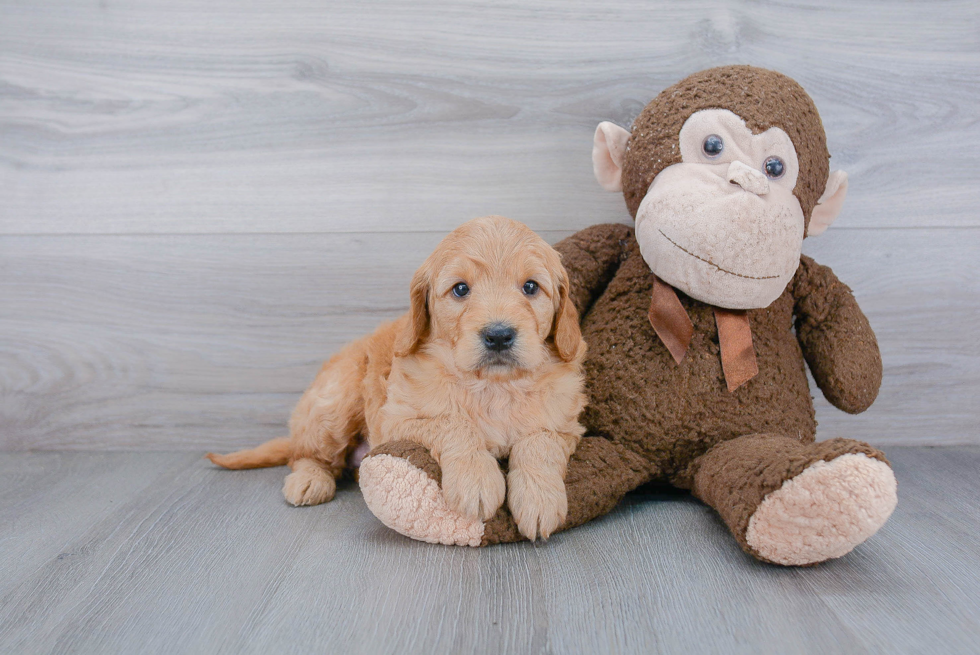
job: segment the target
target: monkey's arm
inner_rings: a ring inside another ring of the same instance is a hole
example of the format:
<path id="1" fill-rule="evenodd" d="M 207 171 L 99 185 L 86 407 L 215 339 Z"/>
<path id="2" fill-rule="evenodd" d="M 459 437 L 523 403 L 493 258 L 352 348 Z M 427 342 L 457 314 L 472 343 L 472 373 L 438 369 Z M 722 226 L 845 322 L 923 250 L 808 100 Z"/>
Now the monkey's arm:
<path id="1" fill-rule="evenodd" d="M 875 334 L 849 288 L 838 279 L 829 267 L 820 265 L 807 256 L 802 256 L 800 265 L 792 283 L 796 317 L 796 334 L 806 360 L 817 384 L 829 402 L 843 411 L 854 414 L 865 411 L 877 397 L 882 377 L 882 363 Z"/>
<path id="2" fill-rule="evenodd" d="M 588 227 L 557 243 L 554 247 L 561 254 L 562 262 L 570 276 L 570 297 L 574 302 L 580 317 L 584 316 L 593 303 L 604 290 L 616 272 L 622 260 L 625 250 L 625 244 L 634 232 L 631 227 L 620 224 L 601 224 Z"/>

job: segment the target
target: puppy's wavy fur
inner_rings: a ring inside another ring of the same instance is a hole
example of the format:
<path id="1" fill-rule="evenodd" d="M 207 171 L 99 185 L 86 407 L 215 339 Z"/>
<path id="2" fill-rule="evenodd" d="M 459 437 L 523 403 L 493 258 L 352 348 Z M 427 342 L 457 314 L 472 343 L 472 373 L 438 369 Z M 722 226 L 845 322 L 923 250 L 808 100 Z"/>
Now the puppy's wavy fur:
<path id="1" fill-rule="evenodd" d="M 582 365 L 586 347 L 581 337 L 576 309 L 568 297 L 568 277 L 555 250 L 525 226 L 501 216 L 474 219 L 449 234 L 416 272 L 411 283 L 411 311 L 347 346 L 325 364 L 292 413 L 289 438 L 274 439 L 255 449 L 207 457 L 222 467 L 240 469 L 289 464 L 293 472 L 286 477 L 283 493 L 292 505 L 315 505 L 331 499 L 348 457 L 363 437 L 370 449 L 387 441 L 410 440 L 428 447 L 442 469 L 442 487 L 449 505 L 467 516 L 489 519 L 506 499 L 522 533 L 530 539 L 547 538 L 564 520 L 567 509 L 564 480 L 567 463 L 584 430 L 576 419 L 585 405 Z M 503 327 L 514 331 L 510 348 L 494 350 L 487 330 Z M 506 483 L 497 459 L 510 457 Z M 460 282 L 468 286 L 468 293 L 459 298 Z"/>

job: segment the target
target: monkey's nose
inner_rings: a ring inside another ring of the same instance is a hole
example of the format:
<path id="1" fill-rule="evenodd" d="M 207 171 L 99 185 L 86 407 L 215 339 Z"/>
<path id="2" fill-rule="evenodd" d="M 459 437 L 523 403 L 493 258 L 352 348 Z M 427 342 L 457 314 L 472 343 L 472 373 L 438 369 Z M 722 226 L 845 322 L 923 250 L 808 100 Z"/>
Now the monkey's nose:
<path id="1" fill-rule="evenodd" d="M 769 184 L 765 175 L 760 171 L 756 170 L 741 162 L 736 160 L 731 163 L 728 170 L 728 181 L 733 184 L 736 184 L 746 191 L 759 195 L 766 195 L 769 191 Z"/>
<path id="2" fill-rule="evenodd" d="M 509 349 L 513 346 L 516 336 L 516 331 L 512 326 L 496 323 L 486 327 L 483 331 L 484 346 L 490 351 L 501 352 Z"/>

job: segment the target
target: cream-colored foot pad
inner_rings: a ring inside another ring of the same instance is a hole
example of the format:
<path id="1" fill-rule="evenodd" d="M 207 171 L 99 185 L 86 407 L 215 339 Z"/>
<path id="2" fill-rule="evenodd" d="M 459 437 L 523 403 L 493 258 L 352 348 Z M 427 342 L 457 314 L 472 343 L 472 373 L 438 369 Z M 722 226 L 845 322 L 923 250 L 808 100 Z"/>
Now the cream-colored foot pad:
<path id="1" fill-rule="evenodd" d="M 767 495 L 750 519 L 746 535 L 748 545 L 764 558 L 783 565 L 805 565 L 843 556 L 872 535 L 886 522 L 897 504 L 897 484 L 891 468 L 885 463 L 862 454 L 845 454 L 828 462 L 822 461 L 812 464 L 797 476 L 787 481 L 777 490 Z"/>
<path id="2" fill-rule="evenodd" d="M 377 518 L 388 527 L 410 538 L 427 542 L 454 545 L 480 546 L 484 532 L 483 521 L 464 517 L 448 507 L 439 484 L 424 472 L 404 459 L 385 454 L 364 458 L 359 469 L 359 484 L 367 506 Z"/>

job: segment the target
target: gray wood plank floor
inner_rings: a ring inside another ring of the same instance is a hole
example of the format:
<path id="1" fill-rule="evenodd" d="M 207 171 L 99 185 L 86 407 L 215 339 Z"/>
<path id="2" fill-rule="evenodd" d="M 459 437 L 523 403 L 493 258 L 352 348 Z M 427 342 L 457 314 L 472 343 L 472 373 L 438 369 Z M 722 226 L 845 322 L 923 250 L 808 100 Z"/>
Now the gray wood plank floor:
<path id="1" fill-rule="evenodd" d="M 899 481 L 899 509 L 874 538 L 843 559 L 813 568 L 791 569 L 762 565 L 742 554 L 712 512 L 686 495 L 632 494 L 613 514 L 540 545 L 519 544 L 473 550 L 415 543 L 387 530 L 370 515 L 353 483 L 326 506 L 298 509 L 285 506 L 279 491 L 284 469 L 237 472 L 218 471 L 192 453 L 4 453 L 0 465 L 0 652 L 161 653 L 269 652 L 392 653 L 851 653 L 980 653 L 980 504 L 980 447 L 912 448 L 895 447 L 888 451 Z"/>

